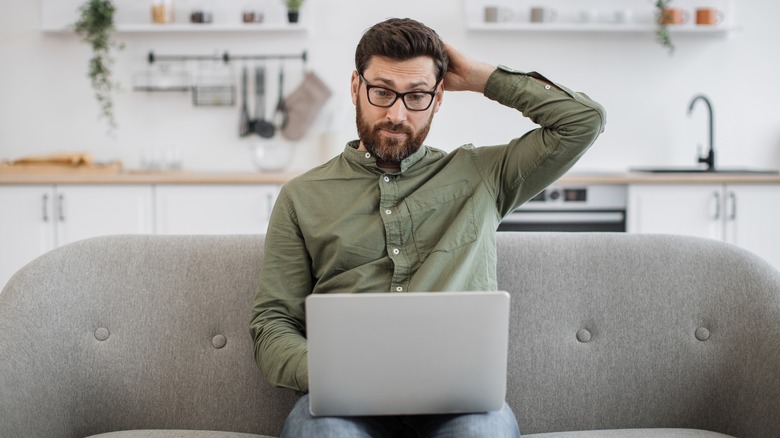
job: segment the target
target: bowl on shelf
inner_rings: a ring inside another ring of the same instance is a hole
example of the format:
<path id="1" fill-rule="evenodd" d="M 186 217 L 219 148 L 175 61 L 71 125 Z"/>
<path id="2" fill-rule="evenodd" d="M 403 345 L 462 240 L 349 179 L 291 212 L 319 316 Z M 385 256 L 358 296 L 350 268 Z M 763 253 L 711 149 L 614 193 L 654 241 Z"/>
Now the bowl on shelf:
<path id="1" fill-rule="evenodd" d="M 295 152 L 295 144 L 286 142 L 276 141 L 266 141 L 264 142 L 254 142 L 252 145 L 254 162 L 257 169 L 261 171 L 280 171 L 286 169 L 292 162 Z"/>

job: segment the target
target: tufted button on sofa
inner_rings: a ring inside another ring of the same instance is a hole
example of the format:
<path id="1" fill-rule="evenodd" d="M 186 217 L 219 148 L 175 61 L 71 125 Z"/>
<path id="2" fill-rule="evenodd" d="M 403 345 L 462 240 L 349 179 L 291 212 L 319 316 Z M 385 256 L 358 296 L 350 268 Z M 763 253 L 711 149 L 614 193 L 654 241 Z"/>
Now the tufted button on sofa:
<path id="1" fill-rule="evenodd" d="M 524 435 L 536 438 L 649 438 L 780 437 L 780 273 L 765 262 L 744 250 L 716 241 L 675 236 L 612 234 L 498 233 L 498 287 L 512 293 L 507 395 Z M 248 325 L 263 252 L 263 237 L 256 236 L 111 236 L 80 241 L 45 254 L 15 273 L 0 295 L 0 438 L 239 438 L 276 437 L 297 396 L 293 392 L 270 387 L 256 368 Z"/>

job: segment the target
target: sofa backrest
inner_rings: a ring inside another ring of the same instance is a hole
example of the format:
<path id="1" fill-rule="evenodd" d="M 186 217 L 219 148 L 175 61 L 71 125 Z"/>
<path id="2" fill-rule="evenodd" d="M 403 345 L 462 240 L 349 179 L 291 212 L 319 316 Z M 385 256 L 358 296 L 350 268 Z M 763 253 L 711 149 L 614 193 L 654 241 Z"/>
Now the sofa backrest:
<path id="1" fill-rule="evenodd" d="M 703 429 L 743 437 L 780 436 L 780 273 L 762 259 L 734 246 L 712 240 L 678 236 L 617 234 L 505 234 L 498 242 L 498 286 L 511 290 L 513 319 L 510 331 L 509 402 L 514 408 L 523 432 L 665 427 Z"/>
<path id="2" fill-rule="evenodd" d="M 247 432 L 278 436 L 281 426 L 296 398 L 293 392 L 272 388 L 265 382 L 255 364 L 249 328 L 251 303 L 258 280 L 262 251 L 262 239 L 258 236 L 113 236 L 79 241 L 43 255 L 13 276 L 0 296 L 0 416 L 0 437 L 82 437 L 103 432 L 130 429 L 196 429 Z"/>
<path id="3" fill-rule="evenodd" d="M 730 245 L 694 238 L 616 234 L 532 234 L 498 233 L 498 285 L 512 294 L 508 399 L 517 414 L 523 433 L 633 427 L 692 427 L 745 436 L 780 436 L 780 407 L 765 401 L 780 399 L 780 374 L 771 362 L 780 360 L 780 278 L 777 272 L 757 257 Z M 77 437 L 123 429 L 205 429 L 276 435 L 297 396 L 290 391 L 271 388 L 256 369 L 249 330 L 250 304 L 257 284 L 262 255 L 262 236 L 112 236 L 79 241 L 46 254 L 16 273 L 0 296 L 0 437 Z"/>

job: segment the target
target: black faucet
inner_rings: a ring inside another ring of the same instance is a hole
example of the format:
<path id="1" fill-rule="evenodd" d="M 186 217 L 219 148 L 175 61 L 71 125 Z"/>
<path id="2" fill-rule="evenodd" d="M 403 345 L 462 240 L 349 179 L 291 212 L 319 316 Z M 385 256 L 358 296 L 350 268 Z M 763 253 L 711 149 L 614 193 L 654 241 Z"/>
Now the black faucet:
<path id="1" fill-rule="evenodd" d="M 688 113 L 689 117 L 691 115 L 697 101 L 702 100 L 706 105 L 708 109 L 709 121 L 709 146 L 707 156 L 698 156 L 698 163 L 707 163 L 707 171 L 715 171 L 715 160 L 713 128 L 713 111 L 711 102 L 705 95 L 696 95 L 691 101 L 689 106 Z"/>

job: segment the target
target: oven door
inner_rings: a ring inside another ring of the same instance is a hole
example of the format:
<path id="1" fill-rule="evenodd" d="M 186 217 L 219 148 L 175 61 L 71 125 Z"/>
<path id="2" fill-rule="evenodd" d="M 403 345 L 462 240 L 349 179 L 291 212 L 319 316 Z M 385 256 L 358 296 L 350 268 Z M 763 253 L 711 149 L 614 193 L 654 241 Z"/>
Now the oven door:
<path id="1" fill-rule="evenodd" d="M 522 211 L 518 210 L 505 217 L 498 227 L 498 231 L 555 232 L 626 232 L 626 217 L 625 210 L 542 210 Z"/>

